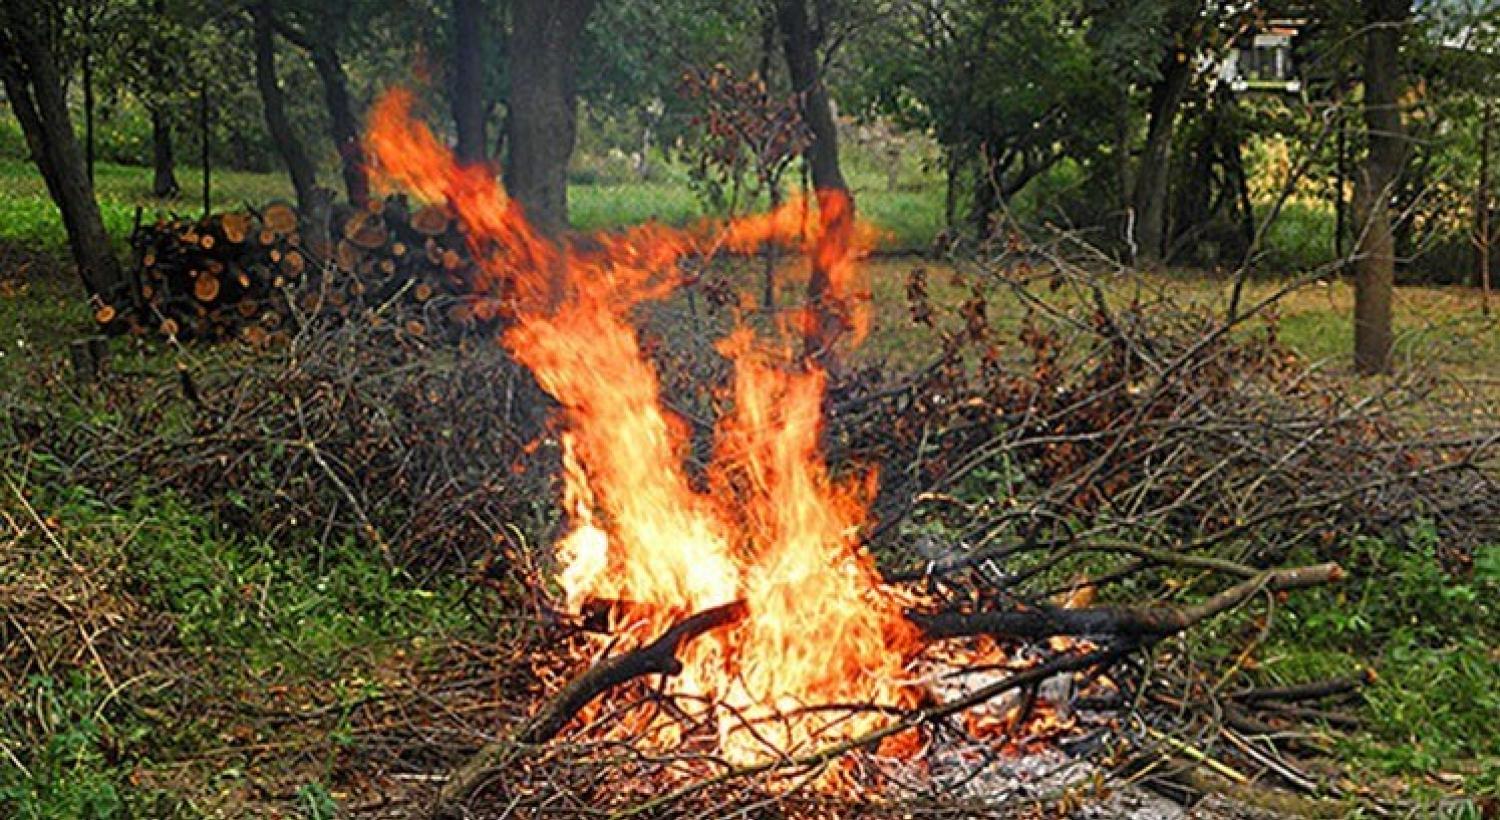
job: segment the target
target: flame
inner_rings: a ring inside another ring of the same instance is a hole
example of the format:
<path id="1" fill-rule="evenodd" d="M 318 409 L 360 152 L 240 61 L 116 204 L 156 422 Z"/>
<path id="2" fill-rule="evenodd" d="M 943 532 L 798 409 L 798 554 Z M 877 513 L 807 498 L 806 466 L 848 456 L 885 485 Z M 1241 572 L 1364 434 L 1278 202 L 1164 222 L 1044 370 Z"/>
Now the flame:
<path id="1" fill-rule="evenodd" d="M 373 108 L 367 145 L 382 184 L 449 207 L 460 219 L 483 276 L 476 286 L 489 299 L 482 310 L 513 318 L 501 341 L 561 405 L 564 497 L 571 528 L 556 546 L 565 603 L 576 612 L 596 601 L 626 602 L 613 612 L 618 651 L 650 640 L 687 615 L 736 600 L 745 600 L 749 613 L 738 626 L 683 647 L 683 673 L 663 683 L 667 691 L 716 722 L 720 752 L 737 763 L 770 759 L 859 735 L 889 719 L 880 712 L 820 708 L 844 704 L 911 705 L 915 692 L 901 681 L 904 665 L 919 645 L 857 538 L 875 476 L 840 482 L 831 478 L 818 447 L 825 374 L 779 347 L 760 344 L 749 330 L 736 330 L 717 347 L 735 366 L 732 412 L 719 422 L 706 491 L 695 488 L 682 464 L 687 440 L 680 423 L 661 406 L 659 378 L 642 349 L 630 312 L 644 302 L 665 297 L 679 284 L 678 260 L 717 247 L 748 252 L 769 241 L 800 245 L 822 287 L 821 305 L 795 315 L 793 328 L 812 338 L 819 316 L 836 318 L 836 334 L 856 342 L 868 332 L 868 293 L 856 261 L 870 249 L 875 232 L 856 220 L 848 196 L 840 192 L 818 192 L 814 204 L 799 198 L 763 215 L 683 231 L 652 224 L 575 243 L 551 240 L 535 231 L 486 166 L 464 167 L 413 114 L 410 92 L 388 92 Z M 657 726 L 662 741 L 675 740 L 673 729 Z"/>

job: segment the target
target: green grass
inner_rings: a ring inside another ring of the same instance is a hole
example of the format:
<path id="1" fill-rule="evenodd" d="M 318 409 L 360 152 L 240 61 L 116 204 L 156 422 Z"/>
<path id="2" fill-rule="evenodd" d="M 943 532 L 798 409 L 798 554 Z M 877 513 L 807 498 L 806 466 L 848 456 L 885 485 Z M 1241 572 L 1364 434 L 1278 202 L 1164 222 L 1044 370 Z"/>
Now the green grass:
<path id="1" fill-rule="evenodd" d="M 686 224 L 708 213 L 680 174 L 669 174 L 664 182 L 603 181 L 569 186 L 570 218 L 581 231 L 611 229 L 655 219 L 674 225 Z M 146 221 L 166 213 L 197 214 L 201 212 L 201 170 L 179 166 L 178 177 L 184 193 L 166 201 L 150 194 L 151 172 L 149 168 L 98 162 L 95 179 L 96 193 L 106 227 L 123 250 L 138 207 Z M 48 196 L 43 182 L 29 161 L 0 157 L 0 241 L 10 241 L 64 257 L 68 248 L 60 217 Z M 867 216 L 888 233 L 891 247 L 925 249 L 941 225 L 941 186 L 935 184 L 886 192 L 884 184 L 867 174 L 851 173 L 851 183 Z M 229 209 L 294 197 L 286 175 L 215 170 L 212 175 L 214 209 Z"/>
<path id="2" fill-rule="evenodd" d="M 0 594 L 30 588 L 52 589 L 68 609 L 108 625 L 96 634 L 99 655 L 69 650 L 72 632 L 45 633 L 35 613 L 21 624 L 41 641 L 39 670 L 9 692 L 0 677 L 0 816 L 44 820 L 55 818 L 199 817 L 177 794 L 134 781 L 135 772 L 173 766 L 224 744 L 224 733 L 241 721 L 235 703 L 262 701 L 277 688 L 338 705 L 379 695 L 382 666 L 395 654 L 417 659 L 447 637 L 485 638 L 459 601 L 459 581 L 426 589 L 362 546 L 338 543 L 319 548 L 242 538 L 167 494 L 143 494 L 125 508 L 110 508 L 41 460 L 0 459 L 0 521 L 27 523 L 11 532 L 0 524 Z M 206 775 L 232 779 L 243 777 L 228 757 Z M 315 782 L 298 791 L 304 803 L 325 803 Z M 146 656 L 133 660 L 130 645 L 140 646 Z M 32 521 L 47 521 L 45 535 Z"/>
<path id="3" fill-rule="evenodd" d="M 178 168 L 178 178 L 184 193 L 175 199 L 163 200 L 150 195 L 151 171 L 147 168 L 98 162 L 95 172 L 96 194 L 107 230 L 122 248 L 133 224 L 136 208 L 141 207 L 144 220 L 168 213 L 198 214 L 201 210 L 202 172 L 195 168 Z M 67 254 L 67 242 L 60 215 L 48 196 L 43 180 L 30 163 L 23 160 L 0 158 L 0 240 L 8 240 L 63 256 Z M 252 173 L 215 170 L 212 174 L 213 204 L 216 209 L 236 208 L 247 202 L 258 205 L 274 199 L 291 197 L 292 191 L 285 175 Z"/>
<path id="4" fill-rule="evenodd" d="M 1378 679 L 1363 691 L 1359 716 L 1367 728 L 1343 744 L 1358 767 L 1391 774 L 1426 775 L 1449 772 L 1464 776 L 1466 795 L 1500 796 L 1500 668 L 1500 543 L 1480 547 L 1476 553 L 1472 578 L 1453 578 L 1441 569 L 1435 555 L 1439 537 L 1431 526 L 1419 523 L 1402 542 L 1359 539 L 1343 563 L 1351 575 L 1341 586 L 1292 595 L 1265 652 L 1262 673 L 1273 682 L 1303 681 L 1350 674 L 1355 668 L 1372 667 Z"/>

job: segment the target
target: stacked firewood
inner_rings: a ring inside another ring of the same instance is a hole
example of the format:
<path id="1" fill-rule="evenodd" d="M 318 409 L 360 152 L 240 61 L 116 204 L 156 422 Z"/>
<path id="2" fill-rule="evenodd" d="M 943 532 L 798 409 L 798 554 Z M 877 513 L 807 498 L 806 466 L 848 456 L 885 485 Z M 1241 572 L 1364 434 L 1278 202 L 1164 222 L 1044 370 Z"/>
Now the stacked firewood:
<path id="1" fill-rule="evenodd" d="M 262 209 L 213 214 L 200 219 L 166 218 L 138 227 L 130 238 L 135 260 L 134 291 L 124 303 L 97 305 L 94 318 L 106 331 L 212 341 L 238 339 L 260 347 L 284 342 L 292 330 L 312 321 L 393 323 L 405 333 L 420 336 L 436 331 L 456 335 L 473 328 L 472 291 L 473 264 L 464 239 L 445 209 L 429 206 L 412 211 L 400 197 L 373 201 L 368 208 L 343 208 L 321 218 L 301 214 L 289 204 L 273 203 Z"/>

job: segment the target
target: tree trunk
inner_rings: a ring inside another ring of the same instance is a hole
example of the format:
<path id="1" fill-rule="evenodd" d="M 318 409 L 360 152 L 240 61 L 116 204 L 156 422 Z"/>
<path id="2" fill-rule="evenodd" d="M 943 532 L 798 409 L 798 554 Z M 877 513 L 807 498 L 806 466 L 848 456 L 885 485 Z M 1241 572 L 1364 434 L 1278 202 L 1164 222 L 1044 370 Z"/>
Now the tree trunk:
<path id="1" fill-rule="evenodd" d="M 13 110 L 20 122 L 33 159 L 61 213 L 73 255 L 86 288 L 95 295 L 113 302 L 127 291 L 127 279 L 110 243 L 70 119 L 60 75 L 48 42 L 43 39 L 48 29 L 41 19 L 39 4 L 32 0 L 9 0 L 0 7 L 0 74 Z"/>
<path id="2" fill-rule="evenodd" d="M 485 161 L 485 124 L 486 102 L 484 98 L 484 61 L 482 35 L 485 24 L 483 0 L 454 0 L 452 11 L 454 50 L 451 96 L 452 111 L 457 137 L 455 153 L 460 162 L 466 164 Z"/>
<path id="3" fill-rule="evenodd" d="M 1135 182 L 1134 203 L 1136 214 L 1136 240 L 1139 258 L 1149 265 L 1161 263 L 1167 237 L 1167 203 L 1170 174 L 1171 147 L 1177 114 L 1192 74 L 1190 55 L 1175 46 L 1164 60 L 1161 78 L 1153 85 L 1150 102 L 1147 139 Z"/>
<path id="4" fill-rule="evenodd" d="M 96 107 L 93 77 L 93 3 L 85 0 L 81 9 L 82 46 L 81 63 L 84 114 L 85 146 L 85 162 L 87 177 L 93 185 L 96 149 L 95 130 L 95 111 Z"/>
<path id="5" fill-rule="evenodd" d="M 1355 368 L 1363 374 L 1389 372 L 1393 339 L 1391 311 L 1395 252 L 1389 204 L 1393 185 L 1401 170 L 1405 153 L 1400 112 L 1398 106 L 1402 28 L 1409 12 L 1409 0 L 1374 0 L 1366 5 L 1368 23 L 1364 68 L 1365 99 L 1363 112 L 1368 136 L 1368 153 L 1356 183 L 1356 214 L 1360 227 L 1355 266 Z"/>
<path id="6" fill-rule="evenodd" d="M 146 61 L 146 69 L 150 77 L 151 89 L 147 106 L 152 128 L 153 168 L 152 192 L 154 197 L 163 198 L 175 196 L 180 192 L 180 185 L 175 175 L 175 159 L 173 149 L 171 126 L 162 103 L 164 81 L 164 69 L 161 54 L 164 47 L 163 38 L 158 35 L 158 27 L 153 26 Z M 151 11 L 157 18 L 165 18 L 165 0 L 152 0 Z"/>
<path id="7" fill-rule="evenodd" d="M 1491 141 L 1493 122 L 1493 103 L 1487 100 L 1483 105 L 1481 126 L 1479 177 L 1476 188 L 1475 201 L 1475 242 L 1477 251 L 1475 285 L 1482 289 L 1482 312 L 1487 317 L 1490 312 L 1490 270 L 1491 230 L 1490 221 L 1491 211 L 1490 174 Z"/>
<path id="8" fill-rule="evenodd" d="M 300 209 L 307 211 L 312 207 L 316 179 L 315 170 L 293 128 L 286 114 L 284 97 L 276 76 L 273 10 L 267 0 L 263 0 L 251 7 L 254 25 L 255 77 L 262 102 L 267 127 L 291 177 Z"/>
<path id="9" fill-rule="evenodd" d="M 1347 120 L 1344 110 L 1336 112 L 1338 119 L 1338 127 L 1336 143 L 1335 194 L 1335 223 L 1334 242 L 1335 258 L 1341 261 L 1344 257 L 1344 239 L 1347 234 L 1347 206 L 1345 195 L 1348 177 L 1347 162 Z"/>
<path id="10" fill-rule="evenodd" d="M 805 0 L 776 0 L 777 24 L 781 31 L 785 58 L 792 86 L 800 98 L 801 113 L 813 139 L 804 153 L 817 194 L 820 210 L 831 211 L 834 218 L 824 217 L 827 231 L 851 231 L 855 217 L 855 204 L 841 171 L 837 140 L 837 127 L 828 93 L 823 81 L 817 52 L 819 36 L 809 25 Z M 807 301 L 813 315 L 805 341 L 806 351 L 832 370 L 838 362 L 831 345 L 843 331 L 840 315 L 848 306 L 830 304 L 831 274 L 815 255 L 807 287 Z"/>
<path id="11" fill-rule="evenodd" d="M 567 168 L 576 142 L 575 50 L 595 0 L 515 0 L 512 5 L 513 27 L 508 49 L 509 85 L 507 127 L 508 160 L 505 165 L 505 184 L 510 194 L 522 205 L 530 222 L 544 234 L 556 235 L 567 227 Z"/>
<path id="12" fill-rule="evenodd" d="M 326 40 L 312 44 L 311 55 L 315 69 L 322 83 L 330 119 L 331 134 L 341 161 L 341 173 L 349 201 L 356 206 L 363 206 L 369 198 L 370 189 L 358 120 L 354 114 L 348 89 L 348 81 L 334 43 Z"/>
<path id="13" fill-rule="evenodd" d="M 819 44 L 808 24 L 805 0 L 777 0 L 777 21 L 782 33 L 785 56 L 793 89 L 801 96 L 801 113 L 812 135 L 812 141 L 805 153 L 815 189 L 849 191 L 841 172 L 837 141 L 837 130 L 828 93 L 823 83 L 816 50 Z"/>
<path id="14" fill-rule="evenodd" d="M 158 108 L 153 106 L 150 110 L 153 152 L 153 179 L 152 192 L 154 197 L 165 198 L 174 196 L 180 192 L 180 185 L 175 176 L 175 162 L 170 125 L 164 113 Z"/>

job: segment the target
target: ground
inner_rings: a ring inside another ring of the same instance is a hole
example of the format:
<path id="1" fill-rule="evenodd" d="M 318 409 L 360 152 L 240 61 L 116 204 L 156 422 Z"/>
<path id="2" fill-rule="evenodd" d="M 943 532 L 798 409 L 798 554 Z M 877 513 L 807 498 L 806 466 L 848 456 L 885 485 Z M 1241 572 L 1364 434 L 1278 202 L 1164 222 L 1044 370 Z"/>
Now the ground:
<path id="1" fill-rule="evenodd" d="M 491 589 L 459 573 L 418 577 L 354 543 L 312 546 L 242 533 L 174 497 L 142 489 L 128 505 L 111 507 L 23 447 L 0 454 L 0 808 L 27 818 L 91 816 L 238 817 L 249 807 L 286 816 L 329 817 L 360 778 L 417 748 L 446 748 L 460 725 L 503 726 L 515 720 L 541 685 L 534 636 L 506 618 L 515 590 Z M 1477 555 L 1474 575 L 1454 578 L 1437 567 L 1435 534 L 1417 529 L 1402 543 L 1364 542 L 1348 545 L 1351 560 L 1375 570 L 1340 590 L 1298 598 L 1288 610 L 1298 628 L 1277 632 L 1261 655 L 1259 677 L 1268 682 L 1334 675 L 1371 663 L 1381 674 L 1357 706 L 1363 729 L 1348 734 L 1317 727 L 1360 774 L 1355 788 L 1407 796 L 1428 807 L 1460 795 L 1494 806 L 1500 769 L 1500 614 L 1491 606 L 1500 572 L 1499 544 Z M 21 164 L 0 160 L 0 364 L 0 421 L 39 383 L 65 379 L 66 343 L 89 330 L 89 315 L 73 278 L 55 256 L 62 246 L 55 216 L 43 205 L 41 184 Z M 1500 392 L 1500 322 L 1481 314 L 1479 293 L 1461 288 L 1401 288 L 1397 296 L 1399 360 L 1426 365 L 1481 394 L 1475 412 L 1494 412 Z M 1311 285 L 1277 304 L 1278 336 L 1290 349 L 1348 380 L 1349 288 L 1339 282 Z M 959 302 L 962 270 L 909 255 L 883 255 L 870 263 L 879 320 L 864 357 L 909 364 L 921 358 L 905 335 L 905 286 L 912 268 L 926 268 L 938 302 Z M 697 217 L 698 208 L 678 187 L 580 186 L 572 194 L 574 212 L 583 227 L 606 227 L 652 216 L 678 221 Z M 899 192 L 868 198 L 871 217 L 895 216 L 893 246 L 915 246 L 931 221 L 930 192 Z M 105 165 L 98 172 L 106 219 L 116 236 L 127 230 L 143 197 L 144 171 Z M 170 387 L 176 356 L 198 354 L 116 340 L 114 368 L 125 378 Z M 223 173 L 216 202 L 259 201 L 287 194 L 281 176 Z M 1156 280 L 1190 300 L 1223 307 L 1231 283 L 1198 271 L 1170 271 Z M 1021 323 L 1021 307 L 997 292 L 992 302 L 1002 326 Z M 1249 282 L 1247 305 L 1280 287 L 1275 278 Z M 85 397 L 55 413 L 108 413 Z M 185 170 L 186 191 L 198 182 Z"/>

